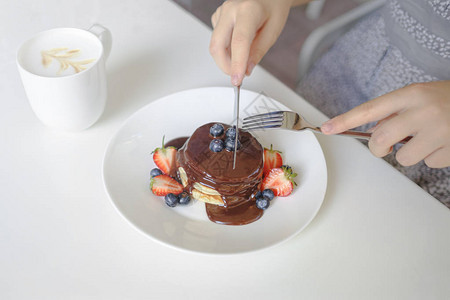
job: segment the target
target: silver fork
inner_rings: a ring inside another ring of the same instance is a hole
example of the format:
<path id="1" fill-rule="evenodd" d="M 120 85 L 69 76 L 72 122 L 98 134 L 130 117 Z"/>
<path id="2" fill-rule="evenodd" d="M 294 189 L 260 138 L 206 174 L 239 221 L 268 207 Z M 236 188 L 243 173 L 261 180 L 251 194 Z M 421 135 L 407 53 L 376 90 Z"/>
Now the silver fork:
<path id="1" fill-rule="evenodd" d="M 317 132 L 322 133 L 320 127 L 311 124 L 305 120 L 302 116 L 297 113 L 289 111 L 275 111 L 272 112 L 250 116 L 243 119 L 243 124 L 242 129 L 250 131 L 252 130 L 273 129 L 285 129 L 298 131 L 308 129 Z M 350 136 L 360 139 L 369 140 L 372 134 L 371 133 L 353 130 L 347 130 L 336 135 Z M 399 142 L 404 144 L 411 139 L 411 135 Z"/>

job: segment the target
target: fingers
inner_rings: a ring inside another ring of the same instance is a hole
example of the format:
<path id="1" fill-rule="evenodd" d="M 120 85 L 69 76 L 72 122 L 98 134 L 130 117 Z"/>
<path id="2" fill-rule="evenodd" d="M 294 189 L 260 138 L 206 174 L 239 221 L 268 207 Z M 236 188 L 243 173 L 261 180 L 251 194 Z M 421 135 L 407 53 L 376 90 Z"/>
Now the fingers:
<path id="1" fill-rule="evenodd" d="M 424 137 L 422 133 L 419 134 L 412 138 L 408 143 L 404 145 L 397 151 L 396 155 L 396 159 L 401 165 L 406 166 L 410 166 L 415 164 L 419 162 L 431 154 L 436 148 L 424 143 Z"/>
<path id="2" fill-rule="evenodd" d="M 276 41 L 281 32 L 283 26 L 280 27 L 279 23 L 277 19 L 270 19 L 260 30 L 255 38 L 251 47 L 250 52 L 246 74 L 250 75 L 254 67 L 261 61 L 264 56 L 273 45 Z M 284 25 L 284 22 L 280 23 Z"/>
<path id="3" fill-rule="evenodd" d="M 389 93 L 364 103 L 343 114 L 336 117 L 324 123 L 321 128 L 323 133 L 328 134 L 334 134 L 372 122 L 384 119 L 393 114 L 398 113 L 410 106 L 408 105 L 407 97 L 403 97 L 404 91 L 402 88 L 394 92 Z"/>
<path id="4" fill-rule="evenodd" d="M 376 126 L 371 129 L 372 135 L 369 141 L 369 147 L 374 156 L 383 157 L 391 151 L 392 146 L 408 136 L 413 137 L 397 151 L 396 158 L 399 163 L 405 166 L 413 165 L 422 160 L 430 167 L 446 167 L 450 165 L 450 81 L 435 82 L 414 84 L 385 95 L 367 102 L 323 124 L 322 132 L 326 134 L 334 134 L 371 122 L 380 120 Z"/>
<path id="5" fill-rule="evenodd" d="M 448 147 L 443 147 L 438 149 L 432 153 L 427 157 L 424 160 L 427 166 L 431 168 L 442 168 L 450 166 L 450 146 L 446 146 Z"/>
<path id="6" fill-rule="evenodd" d="M 377 129 L 383 124 L 387 121 L 396 116 L 398 116 L 398 114 L 396 113 L 393 114 L 383 119 L 378 121 L 375 126 L 374 126 L 371 128 L 367 130 L 367 132 L 372 133 Z"/>
<path id="7" fill-rule="evenodd" d="M 250 18 L 243 13 L 237 15 L 235 24 L 232 35 L 231 46 L 231 78 L 232 84 L 237 86 L 241 84 L 247 69 L 251 47 L 257 32 L 261 26 L 260 22 L 261 18 L 256 16 Z"/>
<path id="8" fill-rule="evenodd" d="M 216 26 L 221 13 L 221 6 L 219 6 L 216 10 L 211 17 L 211 23 L 213 28 L 217 27 Z"/>
<path id="9" fill-rule="evenodd" d="M 411 140 L 400 148 L 396 154 L 396 158 L 399 163 L 404 166 L 409 166 L 414 165 L 428 156 L 442 146 L 442 139 L 426 130 L 427 125 L 414 108 L 399 114 L 392 115 L 382 121 L 374 128 L 371 139 L 369 141 L 369 149 L 376 157 L 383 157 L 392 151 L 392 146 L 408 136 L 414 136 Z"/>
<path id="10" fill-rule="evenodd" d="M 373 128 L 372 135 L 369 141 L 369 149 L 376 157 L 383 157 L 392 151 L 392 146 L 394 145 L 406 137 L 417 133 L 419 129 L 419 124 L 416 120 L 416 115 L 412 112 L 407 111 L 401 114 L 393 114 L 382 120 Z"/>
<path id="11" fill-rule="evenodd" d="M 232 35 L 231 48 L 231 78 L 232 84 L 237 86 L 241 84 L 242 81 L 247 68 L 248 61 L 250 50 L 251 44 L 254 38 L 256 30 L 255 31 L 251 30 L 239 21 L 238 20 L 235 27 Z"/>
<path id="12" fill-rule="evenodd" d="M 253 1 L 247 0 L 237 0 L 233 1 L 225 1 L 216 11 L 210 19 L 214 29 L 210 44 L 210 52 L 216 63 L 223 71 L 231 76 L 232 85 L 240 85 L 245 75 L 249 75 L 254 67 L 262 58 L 277 39 L 287 19 L 290 8 L 293 3 L 291 0 L 276 0 L 278 1 L 266 0 Z"/>
<path id="13" fill-rule="evenodd" d="M 436 131 L 430 130 L 423 126 L 419 125 L 420 129 L 411 140 L 400 148 L 396 154 L 396 158 L 399 163 L 404 166 L 411 166 L 425 159 L 427 164 L 431 167 L 438 167 L 442 163 L 441 167 L 450 165 L 450 148 L 446 148 L 446 139 L 439 135 Z M 447 155 L 446 159 L 439 154 L 434 154 L 439 149 L 447 149 Z"/>
<path id="14" fill-rule="evenodd" d="M 241 84 L 247 69 L 250 49 L 257 32 L 263 24 L 265 19 L 263 11 L 253 4 L 242 4 L 238 7 L 226 2 L 216 10 L 211 19 L 214 29 L 210 43 L 210 52 L 216 63 L 226 74 L 231 75 L 232 84 L 237 85 Z"/>
<path id="15" fill-rule="evenodd" d="M 211 55 L 220 69 L 222 69 L 226 74 L 230 75 L 231 71 L 230 64 L 231 66 L 231 60 L 229 47 L 231 42 L 231 38 L 234 26 L 234 22 L 229 15 L 221 15 L 219 10 L 214 14 L 212 20 L 214 28 L 215 27 L 211 37 L 209 49 Z"/>

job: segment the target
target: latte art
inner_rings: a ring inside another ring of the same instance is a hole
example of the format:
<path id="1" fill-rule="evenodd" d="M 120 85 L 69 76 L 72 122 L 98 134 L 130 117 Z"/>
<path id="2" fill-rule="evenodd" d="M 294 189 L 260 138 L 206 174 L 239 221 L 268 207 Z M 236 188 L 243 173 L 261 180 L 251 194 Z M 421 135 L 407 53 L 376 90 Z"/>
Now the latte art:
<path id="1" fill-rule="evenodd" d="M 72 67 L 76 74 L 86 69 L 86 65 L 91 63 L 95 61 L 95 59 L 89 59 L 75 61 L 73 59 L 80 55 L 81 49 L 76 49 L 70 50 L 67 48 L 53 48 L 53 49 L 41 51 L 42 61 L 42 65 L 47 69 L 54 60 L 55 60 L 59 63 L 60 67 L 58 71 L 57 70 L 57 75 L 60 75 L 66 70 L 70 67 Z"/>
<path id="2" fill-rule="evenodd" d="M 39 33 L 24 43 L 20 50 L 18 59 L 23 68 L 36 75 L 48 78 L 69 76 L 87 71 L 94 66 L 101 56 L 103 52 L 102 43 L 96 36 L 86 31 L 69 28 L 63 28 L 59 29 L 54 29 Z"/>

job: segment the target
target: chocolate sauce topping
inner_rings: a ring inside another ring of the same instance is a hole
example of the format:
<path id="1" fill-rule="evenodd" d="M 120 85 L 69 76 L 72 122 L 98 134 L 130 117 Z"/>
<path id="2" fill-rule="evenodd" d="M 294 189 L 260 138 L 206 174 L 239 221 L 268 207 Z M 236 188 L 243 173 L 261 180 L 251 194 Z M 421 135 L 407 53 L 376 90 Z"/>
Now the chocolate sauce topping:
<path id="1" fill-rule="evenodd" d="M 190 137 L 182 137 L 178 138 L 171 140 L 164 145 L 166 148 L 171 146 L 177 148 L 175 149 L 180 149 L 185 143 L 188 139 Z"/>
<path id="2" fill-rule="evenodd" d="M 240 205 L 230 208 L 220 206 L 206 203 L 206 208 L 207 214 L 210 220 L 216 223 L 227 225 L 243 225 L 251 223 L 259 219 L 263 215 L 263 211 L 256 207 L 255 201 L 247 201 Z"/>
<path id="3" fill-rule="evenodd" d="M 249 133 L 243 130 L 239 130 L 239 138 L 241 145 L 236 154 L 236 168 L 233 170 L 233 152 L 225 149 L 220 152 L 214 152 L 209 149 L 209 144 L 213 138 L 209 133 L 209 129 L 215 123 L 208 123 L 198 128 L 177 152 L 177 164 L 185 170 L 188 180 L 187 190 L 191 193 L 194 183 L 200 183 L 219 192 L 225 205 L 223 206 L 208 204 L 206 206 L 208 217 L 214 222 L 232 225 L 240 225 L 252 222 L 260 218 L 263 212 L 255 207 L 254 196 L 260 187 L 263 168 L 263 149 L 259 142 Z M 222 124 L 226 130 L 230 125 Z M 225 136 L 220 136 L 219 139 L 225 139 Z"/>

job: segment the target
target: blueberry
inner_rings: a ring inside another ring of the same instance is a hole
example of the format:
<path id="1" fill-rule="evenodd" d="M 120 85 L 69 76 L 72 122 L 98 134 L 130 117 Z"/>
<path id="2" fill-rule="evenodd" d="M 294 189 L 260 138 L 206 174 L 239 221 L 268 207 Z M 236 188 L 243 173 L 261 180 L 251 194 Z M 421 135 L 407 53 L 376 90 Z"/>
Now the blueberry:
<path id="1" fill-rule="evenodd" d="M 155 168 L 151 170 L 150 173 L 150 178 L 152 178 L 159 175 L 163 174 L 161 170 L 157 168 Z"/>
<path id="2" fill-rule="evenodd" d="M 228 137 L 225 141 L 225 148 L 229 151 L 234 151 L 235 143 L 235 139 L 229 138 Z M 238 139 L 237 145 L 237 149 L 239 150 L 241 146 L 240 142 L 239 141 Z"/>
<path id="3" fill-rule="evenodd" d="M 224 142 L 222 140 L 218 139 L 213 139 L 210 143 L 209 147 L 211 151 L 216 152 L 221 152 L 224 148 Z"/>
<path id="4" fill-rule="evenodd" d="M 265 189 L 262 193 L 262 196 L 266 198 L 270 201 L 273 200 L 274 196 L 274 195 L 273 191 L 269 189 Z"/>
<path id="5" fill-rule="evenodd" d="M 263 192 L 259 191 L 255 194 L 254 198 L 255 196 L 255 199 L 258 199 L 262 197 L 262 193 Z"/>
<path id="6" fill-rule="evenodd" d="M 184 192 L 180 194 L 179 197 L 178 203 L 182 205 L 185 205 L 189 203 L 191 199 L 189 194 L 186 192 Z"/>
<path id="7" fill-rule="evenodd" d="M 224 128 L 222 124 L 217 123 L 210 127 L 210 133 L 213 137 L 217 137 L 221 136 L 224 132 Z"/>
<path id="8" fill-rule="evenodd" d="M 257 208 L 264 210 L 268 208 L 270 204 L 270 202 L 266 197 L 262 197 L 257 199 L 256 200 L 256 204 Z"/>
<path id="9" fill-rule="evenodd" d="M 236 130 L 234 125 L 233 127 L 229 127 L 226 132 L 226 137 L 228 138 L 235 139 L 236 135 Z"/>
<path id="10" fill-rule="evenodd" d="M 179 197 L 176 195 L 172 193 L 170 193 L 166 195 L 164 199 L 165 199 L 165 203 L 170 207 L 175 207 L 177 204 L 179 200 Z"/>

